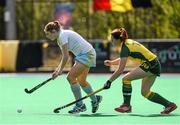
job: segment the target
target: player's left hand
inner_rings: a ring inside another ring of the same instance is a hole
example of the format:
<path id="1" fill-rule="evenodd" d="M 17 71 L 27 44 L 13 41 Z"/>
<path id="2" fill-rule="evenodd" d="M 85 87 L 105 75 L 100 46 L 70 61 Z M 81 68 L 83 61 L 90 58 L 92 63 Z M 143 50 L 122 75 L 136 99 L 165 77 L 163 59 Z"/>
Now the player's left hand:
<path id="1" fill-rule="evenodd" d="M 105 66 L 111 66 L 111 61 L 109 60 L 105 60 L 104 63 Z"/>
<path id="2" fill-rule="evenodd" d="M 108 80 L 104 85 L 104 89 L 108 89 L 112 86 L 111 85 L 112 82 Z"/>

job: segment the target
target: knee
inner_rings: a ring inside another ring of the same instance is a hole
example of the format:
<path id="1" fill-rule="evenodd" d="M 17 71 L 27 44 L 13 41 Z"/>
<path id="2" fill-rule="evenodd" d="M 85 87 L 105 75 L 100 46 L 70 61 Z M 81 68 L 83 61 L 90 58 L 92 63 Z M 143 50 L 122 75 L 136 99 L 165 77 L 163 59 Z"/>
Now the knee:
<path id="1" fill-rule="evenodd" d="M 76 78 L 75 78 L 72 76 L 68 74 L 66 78 L 67 79 L 70 84 L 71 82 L 71 84 L 76 82 Z"/>
<path id="2" fill-rule="evenodd" d="M 89 85 L 87 81 L 85 80 L 87 79 L 79 78 L 77 79 L 78 83 L 82 86 L 80 87 L 85 87 Z"/>
<path id="3" fill-rule="evenodd" d="M 141 95 L 145 97 L 146 98 L 148 98 L 151 92 L 149 91 L 151 90 L 141 90 Z"/>
<path id="4" fill-rule="evenodd" d="M 141 90 L 141 95 L 145 97 L 147 93 L 146 91 Z"/>
<path id="5" fill-rule="evenodd" d="M 86 80 L 81 78 L 79 78 L 77 79 L 78 83 L 82 84 L 86 84 Z"/>
<path id="6" fill-rule="evenodd" d="M 125 84 L 131 84 L 131 80 L 129 78 L 128 80 L 128 76 L 127 78 L 126 76 L 122 78 L 122 83 Z"/>

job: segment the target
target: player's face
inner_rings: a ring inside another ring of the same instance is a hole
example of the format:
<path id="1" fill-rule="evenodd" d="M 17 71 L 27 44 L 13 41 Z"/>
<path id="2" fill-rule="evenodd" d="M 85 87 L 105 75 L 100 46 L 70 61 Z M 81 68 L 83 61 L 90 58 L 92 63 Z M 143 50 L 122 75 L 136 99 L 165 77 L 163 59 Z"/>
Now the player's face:
<path id="1" fill-rule="evenodd" d="M 54 41 L 58 36 L 58 32 L 57 31 L 54 31 L 50 32 L 46 32 L 46 37 L 51 40 Z"/>
<path id="2" fill-rule="evenodd" d="M 120 47 L 122 42 L 118 39 L 115 39 L 115 38 L 111 36 L 111 40 L 113 45 L 119 53 L 119 49 Z"/>
<path id="3" fill-rule="evenodd" d="M 115 39 L 112 35 L 111 38 L 111 40 L 114 46 L 116 43 L 118 43 L 119 40 Z"/>

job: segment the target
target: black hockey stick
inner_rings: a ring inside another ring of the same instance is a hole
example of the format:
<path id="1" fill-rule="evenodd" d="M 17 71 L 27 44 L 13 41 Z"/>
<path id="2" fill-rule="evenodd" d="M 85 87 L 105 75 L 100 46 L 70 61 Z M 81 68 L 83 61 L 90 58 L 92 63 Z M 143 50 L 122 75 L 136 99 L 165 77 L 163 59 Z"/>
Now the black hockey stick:
<path id="1" fill-rule="evenodd" d="M 92 93 L 88 94 L 85 96 L 81 98 L 70 103 L 60 107 L 54 109 L 54 113 L 59 113 L 59 110 L 61 110 L 74 104 L 89 97 L 105 89 L 103 88 L 105 87 L 101 88 L 97 90 Z"/>
<path id="2" fill-rule="evenodd" d="M 30 94 L 38 89 L 53 79 L 51 78 L 50 78 L 45 81 L 39 84 L 33 88 L 29 90 L 26 88 L 23 90 L 27 93 Z"/>

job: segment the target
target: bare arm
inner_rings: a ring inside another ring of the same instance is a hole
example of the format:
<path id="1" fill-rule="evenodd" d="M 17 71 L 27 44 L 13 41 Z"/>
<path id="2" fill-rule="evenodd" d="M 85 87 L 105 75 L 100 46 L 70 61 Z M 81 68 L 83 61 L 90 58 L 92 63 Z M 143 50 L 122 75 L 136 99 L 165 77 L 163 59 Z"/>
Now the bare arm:
<path id="1" fill-rule="evenodd" d="M 58 65 L 58 69 L 60 72 L 64 69 L 65 65 L 67 62 L 69 57 L 68 46 L 67 44 L 66 44 L 62 46 L 62 51 L 61 49 L 62 53 L 62 58 L 60 64 Z"/>
<path id="2" fill-rule="evenodd" d="M 67 63 L 69 55 L 68 49 L 68 45 L 66 44 L 62 46 L 62 51 L 61 49 L 62 53 L 62 58 L 60 63 L 56 69 L 52 74 L 52 78 L 54 79 L 59 75 L 61 75 L 66 63 Z"/>
<path id="3" fill-rule="evenodd" d="M 119 58 L 116 59 L 111 61 L 111 65 L 119 65 L 121 59 Z"/>
<path id="4" fill-rule="evenodd" d="M 108 66 L 115 65 L 119 65 L 121 59 L 119 58 L 112 60 L 106 60 L 104 61 L 104 65 Z"/>
<path id="5" fill-rule="evenodd" d="M 119 61 L 119 66 L 118 68 L 113 74 L 110 78 L 109 81 L 112 82 L 118 78 L 123 72 L 126 65 L 127 59 L 127 57 L 123 57 L 125 58 L 121 58 L 121 61 Z M 113 63 L 118 62 L 118 60 L 117 61 L 113 61 L 115 62 Z"/>

